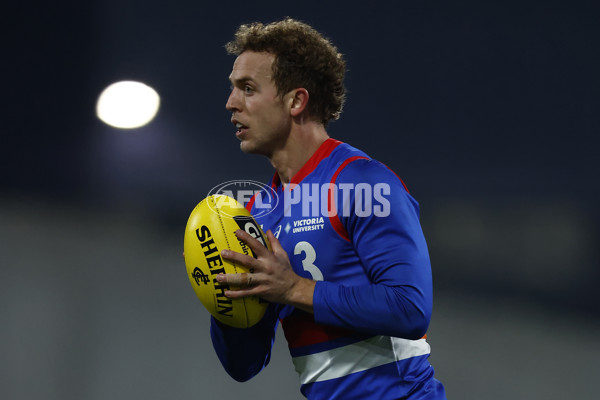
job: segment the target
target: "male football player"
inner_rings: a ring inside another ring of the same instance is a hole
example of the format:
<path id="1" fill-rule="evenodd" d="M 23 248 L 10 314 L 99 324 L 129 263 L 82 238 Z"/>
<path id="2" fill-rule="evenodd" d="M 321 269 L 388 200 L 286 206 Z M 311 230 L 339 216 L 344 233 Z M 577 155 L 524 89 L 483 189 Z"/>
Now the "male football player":
<path id="1" fill-rule="evenodd" d="M 270 24 L 255 23 L 240 26 L 233 40 L 226 45 L 227 52 L 237 56 L 230 77 L 232 88 L 226 105 L 243 152 L 263 155 L 269 159 L 275 171 L 270 187 L 274 196 L 261 196 L 260 205 L 274 197 L 273 210 L 259 219 L 273 248 L 271 252 L 242 229 L 235 234 L 255 252 L 255 257 L 224 250 L 221 256 L 248 267 L 253 273 L 218 275 L 218 281 L 238 287 L 225 293 L 229 297 L 259 296 L 270 302 L 266 314 L 258 324 L 248 329 L 231 328 L 211 319 L 211 332 L 214 348 L 226 371 L 237 381 L 249 380 L 268 364 L 277 326 L 281 321 L 295 368 L 299 375 L 302 393 L 309 399 L 373 399 L 445 399 L 445 393 L 428 360 L 430 349 L 425 337 L 432 310 L 431 269 L 427 246 L 420 226 L 418 205 L 399 178 L 389 169 L 363 152 L 328 136 L 326 129 L 328 122 L 339 118 L 345 98 L 344 80 L 345 60 L 331 42 L 307 24 L 289 18 Z M 258 203 L 255 196 L 246 207 L 253 213 Z"/>

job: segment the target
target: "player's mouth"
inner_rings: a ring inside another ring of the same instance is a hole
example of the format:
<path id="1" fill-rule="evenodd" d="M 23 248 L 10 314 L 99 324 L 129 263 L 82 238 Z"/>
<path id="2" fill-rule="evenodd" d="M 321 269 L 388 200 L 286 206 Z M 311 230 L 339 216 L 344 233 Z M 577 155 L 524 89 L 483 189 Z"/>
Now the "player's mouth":
<path id="1" fill-rule="evenodd" d="M 241 138 L 239 137 L 243 135 L 248 131 L 248 127 L 241 123 L 242 122 L 236 121 L 235 120 L 231 122 L 233 122 L 237 130 L 236 131 L 236 137 Z"/>

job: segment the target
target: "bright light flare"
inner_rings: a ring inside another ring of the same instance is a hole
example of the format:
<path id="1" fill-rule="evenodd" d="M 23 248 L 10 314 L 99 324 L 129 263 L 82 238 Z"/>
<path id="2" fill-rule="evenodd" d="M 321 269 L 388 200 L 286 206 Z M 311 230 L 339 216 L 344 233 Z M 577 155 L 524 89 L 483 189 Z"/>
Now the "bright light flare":
<path id="1" fill-rule="evenodd" d="M 143 126 L 153 120 L 157 113 L 160 105 L 160 98 L 157 92 L 151 87 L 139 82 L 133 81 L 121 81 L 109 85 L 99 96 L 96 107 L 96 111 L 98 118 L 107 124 L 114 127 L 124 129 L 131 129 Z"/>

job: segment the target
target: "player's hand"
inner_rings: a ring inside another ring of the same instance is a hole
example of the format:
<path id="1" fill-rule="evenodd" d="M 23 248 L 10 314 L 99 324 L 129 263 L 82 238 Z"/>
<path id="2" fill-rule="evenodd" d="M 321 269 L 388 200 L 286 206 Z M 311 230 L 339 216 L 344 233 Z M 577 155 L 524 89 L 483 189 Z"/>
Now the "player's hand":
<path id="1" fill-rule="evenodd" d="M 307 311 L 312 312 L 312 297 L 314 292 L 315 282 L 311 280 L 301 277 L 294 272 L 291 266 L 288 255 L 270 229 L 266 234 L 271 245 L 272 251 L 265 247 L 260 242 L 243 230 L 236 230 L 235 235 L 249 246 L 257 258 L 228 250 L 223 250 L 221 254 L 223 258 L 245 266 L 252 273 L 222 274 L 216 276 L 217 281 L 227 283 L 237 289 L 223 292 L 228 298 L 238 298 L 256 295 L 268 301 L 284 304 L 290 304 Z"/>

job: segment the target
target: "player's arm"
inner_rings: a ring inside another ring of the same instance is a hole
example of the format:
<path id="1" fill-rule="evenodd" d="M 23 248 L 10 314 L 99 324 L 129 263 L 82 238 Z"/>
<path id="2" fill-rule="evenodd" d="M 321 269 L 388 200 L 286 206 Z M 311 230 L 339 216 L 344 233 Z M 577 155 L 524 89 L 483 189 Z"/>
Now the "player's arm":
<path id="1" fill-rule="evenodd" d="M 261 320 L 255 325 L 249 328 L 235 328 L 222 324 L 212 317 L 210 330 L 213 346 L 218 357 L 227 373 L 234 379 L 241 382 L 249 380 L 257 374 L 269 363 L 278 323 L 277 310 L 277 305 L 270 304 Z"/>
<path id="2" fill-rule="evenodd" d="M 375 161 L 358 160 L 349 164 L 338 177 L 337 184 L 362 182 L 374 185 L 383 181 L 390 185 L 390 216 L 365 218 L 354 215 L 341 219 L 372 283 L 364 286 L 352 287 L 321 281 L 317 282 L 300 277 L 291 268 L 288 255 L 271 232 L 266 232 L 274 251 L 269 251 L 251 236 L 240 230 L 235 234 L 250 246 L 257 258 L 224 250 L 221 255 L 227 259 L 241 264 L 254 271 L 253 273 L 218 275 L 217 280 L 239 287 L 239 289 L 224 292 L 227 297 L 236 298 L 257 295 L 271 301 L 290 305 L 315 314 L 315 322 L 353 329 L 374 334 L 383 334 L 416 340 L 425 334 L 430 320 L 432 301 L 431 268 L 426 244 L 420 225 L 417 205 L 398 178 L 383 165 Z M 343 209 L 342 196 L 338 196 L 338 211 Z M 352 202 L 349 209 L 355 209 Z"/>
<path id="3" fill-rule="evenodd" d="M 341 220 L 371 281 L 372 285 L 351 287 L 322 281 L 316 283 L 313 300 L 315 322 L 354 329 L 375 334 L 383 334 L 410 339 L 419 339 L 425 334 L 430 320 L 432 305 L 431 267 L 427 247 L 420 225 L 417 204 L 405 189 L 401 181 L 383 165 L 375 161 L 360 160 L 349 164 L 338 177 L 337 184 L 346 183 L 367 182 L 373 184 L 384 182 L 389 184 L 390 211 L 388 216 L 357 217 L 354 213 Z M 338 210 L 341 210 L 343 199 L 339 199 Z M 354 209 L 353 202 L 350 209 Z"/>

